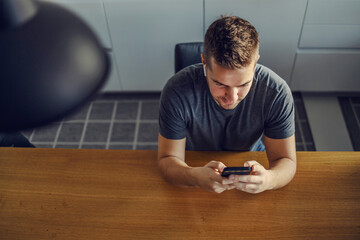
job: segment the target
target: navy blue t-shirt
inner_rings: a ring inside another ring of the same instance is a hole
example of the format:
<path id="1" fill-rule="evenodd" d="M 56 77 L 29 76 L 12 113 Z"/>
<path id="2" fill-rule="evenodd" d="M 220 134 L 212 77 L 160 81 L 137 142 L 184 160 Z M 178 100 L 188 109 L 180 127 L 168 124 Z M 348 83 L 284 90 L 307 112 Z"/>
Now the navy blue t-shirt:
<path id="1" fill-rule="evenodd" d="M 162 91 L 160 104 L 159 121 L 160 134 L 167 139 L 182 139 L 186 137 L 186 150 L 198 150 L 249 151 L 253 150 L 257 143 L 264 135 L 270 138 L 277 139 L 282 139 L 287 138 L 293 135 L 295 131 L 294 112 L 294 106 L 292 94 L 288 86 L 284 80 L 268 68 L 259 64 L 256 65 L 254 79 L 250 90 L 247 96 L 232 110 L 228 110 L 224 109 L 217 104 L 211 94 L 203 70 L 202 64 L 197 64 L 188 67 L 180 71 L 169 80 Z"/>

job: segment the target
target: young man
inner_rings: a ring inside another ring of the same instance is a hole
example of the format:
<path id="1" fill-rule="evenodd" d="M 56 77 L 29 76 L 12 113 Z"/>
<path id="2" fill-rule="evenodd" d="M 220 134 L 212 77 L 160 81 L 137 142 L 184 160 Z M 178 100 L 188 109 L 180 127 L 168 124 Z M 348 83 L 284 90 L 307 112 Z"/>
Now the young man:
<path id="1" fill-rule="evenodd" d="M 160 131 L 158 141 L 158 165 L 165 178 L 170 182 L 179 186 L 196 186 L 212 192 L 220 193 L 225 190 L 236 189 L 251 193 L 257 193 L 282 187 L 289 183 L 295 174 L 296 170 L 296 162 L 294 110 L 293 100 L 291 92 L 285 81 L 269 69 L 257 63 L 259 57 L 259 45 L 258 34 L 253 26 L 249 22 L 238 17 L 223 17 L 212 24 L 207 31 L 204 40 L 204 52 L 201 57 L 202 63 L 185 68 L 170 79 L 164 88 L 161 97 L 159 120 Z M 262 151 L 266 149 L 270 169 L 265 168 L 257 162 L 250 159 L 243 165 L 253 167 L 252 175 L 246 176 L 232 175 L 228 178 L 224 178 L 220 175 L 226 165 L 218 161 L 211 161 L 203 167 L 191 167 L 185 163 L 185 150 L 253 151 Z"/>

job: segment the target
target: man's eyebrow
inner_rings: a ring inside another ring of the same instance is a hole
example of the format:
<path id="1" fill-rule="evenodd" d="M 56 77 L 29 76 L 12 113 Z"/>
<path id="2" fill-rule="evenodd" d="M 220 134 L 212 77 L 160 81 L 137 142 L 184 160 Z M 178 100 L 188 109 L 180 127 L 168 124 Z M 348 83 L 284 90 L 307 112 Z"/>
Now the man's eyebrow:
<path id="1" fill-rule="evenodd" d="M 211 78 L 212 81 L 220 85 L 228 87 L 230 87 L 226 85 L 221 83 L 220 82 L 216 80 Z M 237 86 L 238 87 L 244 86 L 252 82 L 252 79 L 242 84 Z"/>
<path id="2" fill-rule="evenodd" d="M 248 84 L 252 82 L 252 79 L 248 81 L 238 86 L 243 86 Z"/>
<path id="3" fill-rule="evenodd" d="M 228 86 L 224 84 L 223 84 L 218 81 L 214 79 L 211 79 L 212 81 L 218 84 L 224 86 Z"/>

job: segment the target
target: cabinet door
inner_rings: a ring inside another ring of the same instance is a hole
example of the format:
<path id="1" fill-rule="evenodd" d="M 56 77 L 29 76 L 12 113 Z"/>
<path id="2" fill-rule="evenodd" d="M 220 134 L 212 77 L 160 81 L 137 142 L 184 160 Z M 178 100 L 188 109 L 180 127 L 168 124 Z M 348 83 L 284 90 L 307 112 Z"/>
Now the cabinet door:
<path id="1" fill-rule="evenodd" d="M 298 50 L 291 86 L 292 89 L 296 91 L 360 91 L 360 74 L 359 70 L 360 66 L 360 51 L 350 50 Z"/>
<path id="2" fill-rule="evenodd" d="M 294 0 L 290 1 L 286 0 L 224 0 L 220 1 L 216 0 L 205 0 L 205 22 L 206 30 L 211 23 L 222 15 L 236 15 L 249 21 L 258 31 L 260 40 L 260 58 L 259 63 L 263 64 L 272 69 L 289 83 L 296 52 L 307 1 L 305 0 Z"/>
<path id="3" fill-rule="evenodd" d="M 299 45 L 300 48 L 340 48 L 344 49 L 355 48 L 360 48 L 360 0 L 309 0 L 306 12 L 301 38 Z"/>
<path id="4" fill-rule="evenodd" d="M 157 91 L 161 90 L 166 82 L 174 73 L 174 52 L 175 44 L 182 42 L 198 41 L 202 41 L 203 33 L 203 0 L 104 0 L 105 8 L 108 20 L 113 46 L 123 90 L 134 91 Z"/>

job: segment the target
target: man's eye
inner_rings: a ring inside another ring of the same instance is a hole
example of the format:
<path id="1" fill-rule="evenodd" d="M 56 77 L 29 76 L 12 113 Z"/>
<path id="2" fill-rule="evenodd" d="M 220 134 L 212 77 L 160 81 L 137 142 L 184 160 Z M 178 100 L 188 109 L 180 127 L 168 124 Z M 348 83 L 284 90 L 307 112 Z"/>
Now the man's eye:
<path id="1" fill-rule="evenodd" d="M 216 86 L 223 86 L 223 84 L 216 82 L 215 81 Z"/>

